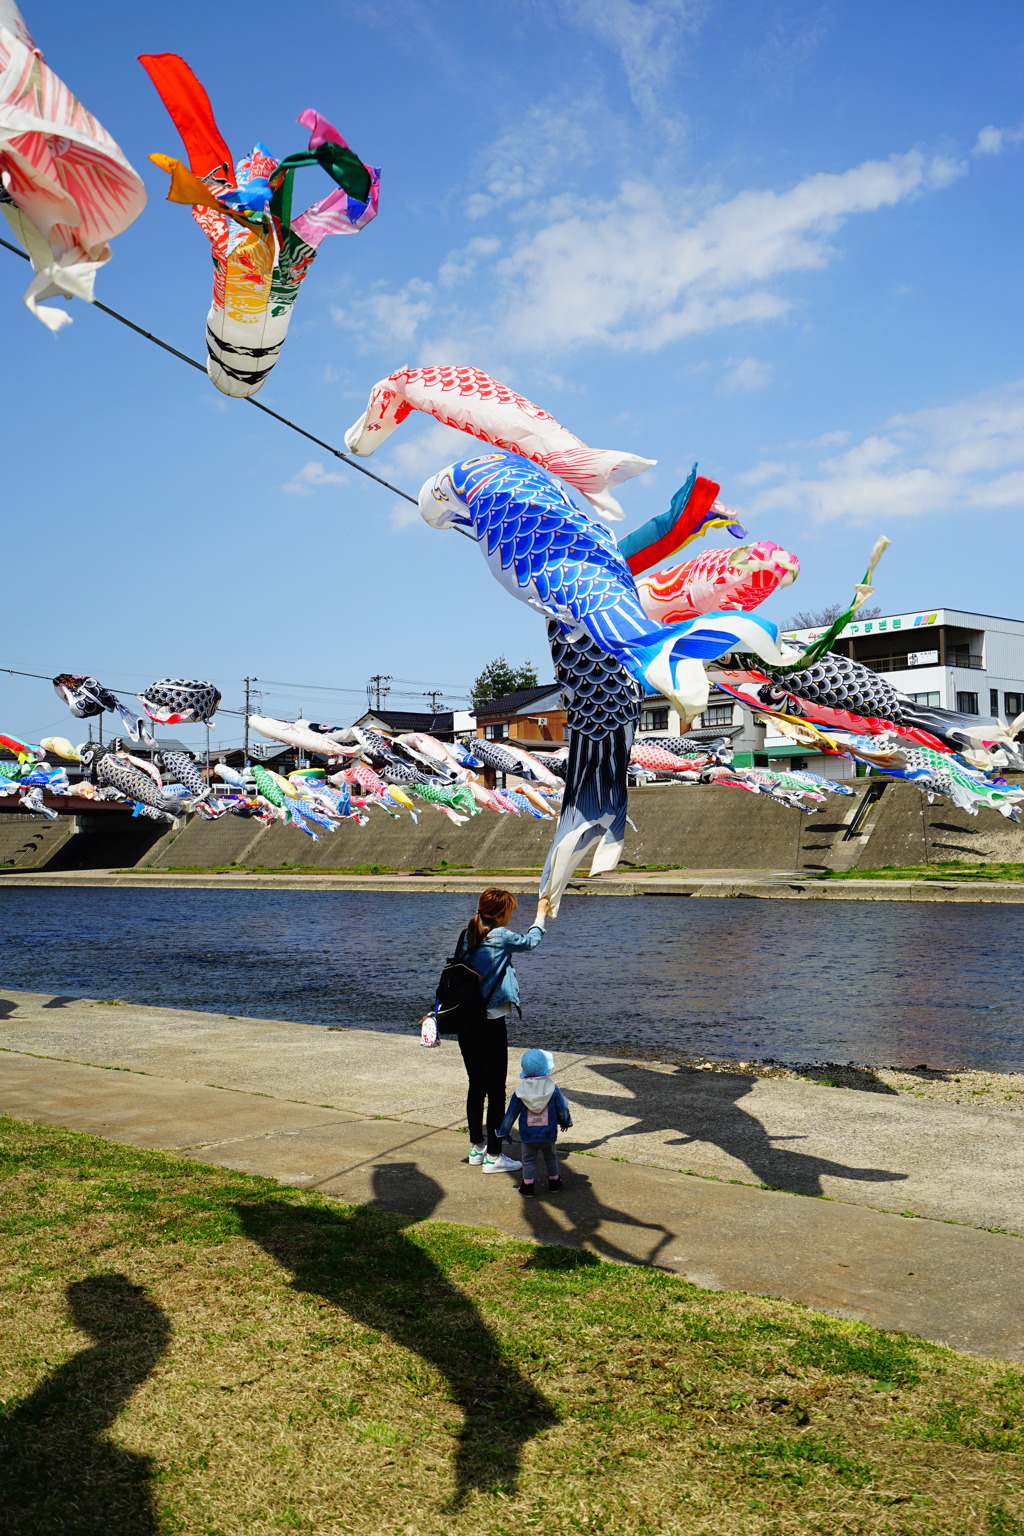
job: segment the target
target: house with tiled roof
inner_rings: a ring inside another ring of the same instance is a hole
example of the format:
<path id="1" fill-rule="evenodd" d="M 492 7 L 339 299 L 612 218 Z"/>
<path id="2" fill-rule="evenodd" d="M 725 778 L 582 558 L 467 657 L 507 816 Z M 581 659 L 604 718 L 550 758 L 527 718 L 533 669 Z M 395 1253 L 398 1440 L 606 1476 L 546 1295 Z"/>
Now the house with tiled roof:
<path id="1" fill-rule="evenodd" d="M 476 734 L 494 740 L 508 739 L 525 742 L 543 743 L 553 747 L 563 745 L 565 738 L 566 712 L 560 684 L 554 682 L 518 690 L 506 696 L 479 704 L 476 709 Z"/>

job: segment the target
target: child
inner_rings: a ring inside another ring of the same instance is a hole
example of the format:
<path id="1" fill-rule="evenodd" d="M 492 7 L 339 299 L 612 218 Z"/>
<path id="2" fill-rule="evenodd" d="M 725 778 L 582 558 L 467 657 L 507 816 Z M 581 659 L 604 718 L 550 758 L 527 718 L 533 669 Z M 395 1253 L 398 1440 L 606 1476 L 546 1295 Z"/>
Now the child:
<path id="1" fill-rule="evenodd" d="M 550 1052 L 534 1048 L 526 1051 L 521 1058 L 521 1077 L 513 1094 L 498 1134 L 507 1138 L 517 1117 L 519 1122 L 519 1136 L 522 1146 L 522 1181 L 517 1188 L 522 1196 L 533 1196 L 537 1153 L 542 1152 L 547 1172 L 549 1192 L 559 1192 L 562 1187 L 555 1144 L 559 1128 L 568 1129 L 572 1124 L 567 1101 L 551 1078 L 555 1061 Z"/>

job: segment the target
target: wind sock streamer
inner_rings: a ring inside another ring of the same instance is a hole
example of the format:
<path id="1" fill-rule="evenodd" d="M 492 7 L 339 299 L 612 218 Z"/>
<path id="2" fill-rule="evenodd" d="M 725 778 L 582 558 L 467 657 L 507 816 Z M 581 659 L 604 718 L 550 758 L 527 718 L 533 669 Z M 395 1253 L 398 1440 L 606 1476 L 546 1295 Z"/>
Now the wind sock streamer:
<path id="1" fill-rule="evenodd" d="M 358 233 L 377 213 L 379 171 L 364 164 L 325 117 L 308 108 L 297 121 L 311 132 L 307 150 L 276 160 L 261 143 L 233 167 L 231 153 L 218 128 L 208 96 L 188 65 L 174 54 L 140 56 L 184 143 L 189 157 L 189 168 L 165 154 L 149 157 L 172 177 L 167 200 L 192 205 L 195 221 L 211 241 L 214 268 L 213 299 L 207 319 L 208 375 L 220 392 L 244 399 L 258 392 L 280 355 L 299 290 L 326 235 Z M 293 180 L 299 168 L 319 165 L 337 185 L 337 190 L 297 215 L 292 212 Z"/>
<path id="2" fill-rule="evenodd" d="M 344 435 L 347 449 L 358 456 L 369 456 L 414 409 L 429 413 L 439 421 L 538 464 L 580 491 L 602 518 L 615 521 L 625 516 L 609 490 L 657 463 L 633 453 L 592 449 L 541 408 L 480 370 L 469 366 L 400 368 L 375 386 L 364 414 Z"/>
<path id="3" fill-rule="evenodd" d="M 800 570 L 799 559 L 768 539 L 733 549 L 711 549 L 677 567 L 660 571 L 636 581 L 640 602 L 649 617 L 665 624 L 671 624 L 712 611 L 750 611 L 779 589 L 792 584 Z"/>
<path id="4" fill-rule="evenodd" d="M 222 695 L 213 683 L 194 679 L 162 678 L 151 684 L 138 696 L 151 720 L 161 724 L 196 722 L 211 726 Z"/>
<path id="5" fill-rule="evenodd" d="M 93 301 L 96 271 L 111 258 L 110 240 L 125 230 L 145 208 L 146 196 L 142 181 L 113 139 L 46 64 L 13 0 L 0 0 L 0 210 L 26 251 L 36 274 L 23 297 L 26 307 L 53 332 L 71 321 L 63 309 L 39 306 L 39 299 L 64 296 Z"/>

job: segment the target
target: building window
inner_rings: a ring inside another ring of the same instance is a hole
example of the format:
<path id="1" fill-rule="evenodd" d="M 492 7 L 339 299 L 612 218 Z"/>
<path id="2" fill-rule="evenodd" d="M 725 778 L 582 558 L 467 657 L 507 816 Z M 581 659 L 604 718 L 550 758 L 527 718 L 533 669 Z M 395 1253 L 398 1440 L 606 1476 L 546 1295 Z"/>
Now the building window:
<path id="1" fill-rule="evenodd" d="M 486 724 L 484 730 L 486 740 L 500 740 L 506 737 L 508 732 L 507 722 L 500 722 L 495 724 Z"/>
<path id="2" fill-rule="evenodd" d="M 931 692 L 913 693 L 908 696 L 914 701 L 920 705 L 937 707 L 940 703 L 940 694 L 936 691 Z"/>
<path id="3" fill-rule="evenodd" d="M 640 731 L 667 731 L 669 712 L 667 706 L 642 709 L 640 719 Z"/>
<path id="4" fill-rule="evenodd" d="M 990 689 L 990 714 L 997 717 L 999 713 L 999 694 L 997 689 Z"/>
<path id="5" fill-rule="evenodd" d="M 956 708 L 958 712 L 968 714 L 975 715 L 979 714 L 978 699 L 978 694 L 974 692 L 962 692 L 958 691 L 956 695 Z"/>
<path id="6" fill-rule="evenodd" d="M 720 726 L 730 726 L 733 722 L 733 704 L 717 704 L 709 707 L 704 713 L 702 719 L 703 725 L 707 727 Z"/>
<path id="7" fill-rule="evenodd" d="M 1007 720 L 1011 721 L 1024 712 L 1024 694 L 1008 692 L 1004 694 L 1005 714 Z"/>

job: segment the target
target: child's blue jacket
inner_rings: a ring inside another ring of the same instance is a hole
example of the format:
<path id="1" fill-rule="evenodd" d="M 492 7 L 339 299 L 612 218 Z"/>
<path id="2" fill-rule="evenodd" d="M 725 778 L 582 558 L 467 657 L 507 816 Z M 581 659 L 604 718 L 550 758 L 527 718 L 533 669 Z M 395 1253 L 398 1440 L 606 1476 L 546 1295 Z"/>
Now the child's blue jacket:
<path id="1" fill-rule="evenodd" d="M 519 1140 L 524 1143 L 546 1143 L 556 1141 L 559 1129 L 568 1129 L 573 1125 L 567 1101 L 559 1088 L 550 1083 L 550 1079 L 521 1079 L 518 1087 L 527 1089 L 535 1107 L 523 1102 L 518 1093 L 513 1093 L 498 1135 L 503 1138 L 507 1137 L 517 1119 Z M 543 1083 L 553 1090 L 549 1097 L 536 1091 Z M 547 1102 L 540 1103 L 542 1096 Z"/>

